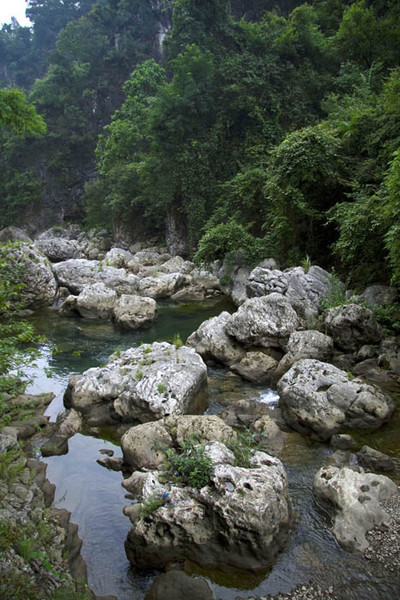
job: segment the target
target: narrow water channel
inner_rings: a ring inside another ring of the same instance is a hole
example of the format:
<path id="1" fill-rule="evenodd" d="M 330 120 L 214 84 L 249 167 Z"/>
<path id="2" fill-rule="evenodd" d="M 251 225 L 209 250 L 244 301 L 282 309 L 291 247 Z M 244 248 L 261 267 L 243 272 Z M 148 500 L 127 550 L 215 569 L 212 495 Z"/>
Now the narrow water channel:
<path id="1" fill-rule="evenodd" d="M 333 451 L 326 445 L 315 443 L 294 433 L 288 445 L 279 454 L 289 476 L 291 502 L 296 515 L 296 521 L 288 543 L 268 571 L 257 576 L 240 573 L 224 573 L 201 569 L 195 565 L 188 565 L 188 572 L 202 575 L 207 578 L 217 600 L 232 600 L 289 591 L 298 583 L 306 584 L 311 581 L 324 587 L 329 583 L 339 592 L 340 600 L 399 600 L 398 578 L 389 576 L 383 568 L 370 565 L 360 557 L 343 552 L 329 530 L 329 517 L 315 505 L 312 494 L 312 482 L 316 472 Z M 157 572 L 131 568 L 125 556 L 124 542 L 130 526 L 129 519 L 122 514 L 122 507 L 129 503 L 121 486 L 122 474 L 105 469 L 96 463 L 102 449 L 112 449 L 117 457 L 121 455 L 120 447 L 105 431 L 99 437 L 77 434 L 69 442 L 69 453 L 63 456 L 46 458 L 48 479 L 56 485 L 56 505 L 68 509 L 72 514 L 71 520 L 79 525 L 79 536 L 83 539 L 82 554 L 87 564 L 89 585 L 97 595 L 114 595 L 120 600 L 143 600 Z M 183 340 L 206 319 L 232 307 L 225 300 L 204 305 L 160 305 L 158 320 L 150 329 L 133 333 L 123 333 L 114 329 L 111 324 L 61 316 L 50 311 L 35 315 L 33 321 L 39 333 L 45 334 L 47 338 L 41 349 L 41 357 L 30 373 L 33 381 L 28 391 L 35 393 L 51 391 L 57 395 L 46 412 L 53 421 L 63 408 L 62 398 L 70 377 L 90 367 L 104 364 L 117 347 L 124 349 L 146 342 L 169 340 L 178 332 Z M 389 444 L 391 455 L 400 458 L 399 412 L 394 421 L 368 440 L 369 444 L 387 451 Z M 211 413 L 218 413 L 230 398 L 225 383 L 230 377 L 221 369 L 210 369 Z M 267 402 L 273 410 L 277 400 L 276 394 L 267 388 L 259 388 L 239 380 L 231 398 L 245 397 L 256 402 Z"/>

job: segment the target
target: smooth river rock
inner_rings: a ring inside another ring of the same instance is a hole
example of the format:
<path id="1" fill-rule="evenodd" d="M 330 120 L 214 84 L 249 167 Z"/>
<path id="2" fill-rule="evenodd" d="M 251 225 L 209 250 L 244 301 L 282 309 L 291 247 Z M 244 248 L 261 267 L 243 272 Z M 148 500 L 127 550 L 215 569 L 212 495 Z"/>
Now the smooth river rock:
<path id="1" fill-rule="evenodd" d="M 365 537 L 365 533 L 377 525 L 386 524 L 390 518 L 379 503 L 397 494 L 398 490 L 396 484 L 387 477 L 370 473 L 358 472 L 346 467 L 339 468 L 334 466 L 320 468 L 314 480 L 313 489 L 316 499 L 334 509 L 334 519 L 333 532 L 338 542 L 346 549 L 350 551 L 363 551 L 369 546 Z"/>

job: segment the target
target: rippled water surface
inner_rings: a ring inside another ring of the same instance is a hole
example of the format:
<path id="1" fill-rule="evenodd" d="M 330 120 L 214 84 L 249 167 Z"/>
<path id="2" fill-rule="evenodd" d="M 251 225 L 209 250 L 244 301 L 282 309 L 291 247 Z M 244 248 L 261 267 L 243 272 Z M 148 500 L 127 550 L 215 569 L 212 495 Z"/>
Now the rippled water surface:
<path id="1" fill-rule="evenodd" d="M 290 498 L 297 518 L 287 544 L 268 571 L 258 575 L 205 571 L 192 563 L 187 566 L 188 572 L 206 575 L 217 599 L 231 600 L 289 591 L 298 583 L 313 582 L 325 587 L 328 582 L 337 590 L 340 600 L 396 600 L 400 597 L 398 578 L 392 577 L 382 569 L 340 549 L 331 533 L 329 516 L 315 505 L 312 494 L 312 482 L 316 472 L 333 452 L 328 446 L 312 442 L 294 433 L 279 456 L 284 463 L 290 482 Z M 87 563 L 89 584 L 97 595 L 113 594 L 120 600 L 142 600 L 157 573 L 153 571 L 140 571 L 130 567 L 125 555 L 124 542 L 130 526 L 129 519 L 122 514 L 122 506 L 129 503 L 121 486 L 122 474 L 105 469 L 96 463 L 102 449 L 112 449 L 116 456 L 121 456 L 120 448 L 110 441 L 111 437 L 103 431 L 104 439 L 77 434 L 69 442 L 69 452 L 65 456 L 45 458 L 48 464 L 47 477 L 57 486 L 56 504 L 72 512 L 72 521 L 79 525 L 79 534 L 83 541 L 82 554 Z M 47 335 L 37 367 L 30 369 L 33 380 L 29 392 L 53 391 L 56 395 L 47 412 L 53 421 L 63 407 L 62 398 L 70 376 L 93 366 L 102 365 L 117 348 L 125 349 L 146 342 L 169 340 L 178 332 L 184 341 L 204 320 L 232 307 L 227 303 L 221 301 L 201 305 L 160 305 L 158 320 L 150 329 L 134 333 L 123 333 L 114 329 L 111 324 L 60 316 L 50 311 L 35 316 L 33 320 L 39 332 Z M 219 413 L 231 399 L 246 398 L 269 405 L 273 411 L 277 403 L 277 395 L 267 388 L 258 388 L 232 378 L 221 369 L 210 369 L 210 413 Z M 359 437 L 360 443 L 367 443 L 389 453 L 398 461 L 400 456 L 399 416 L 398 411 L 392 422 L 373 435 Z M 51 369 L 50 378 L 45 375 L 46 369 Z"/>

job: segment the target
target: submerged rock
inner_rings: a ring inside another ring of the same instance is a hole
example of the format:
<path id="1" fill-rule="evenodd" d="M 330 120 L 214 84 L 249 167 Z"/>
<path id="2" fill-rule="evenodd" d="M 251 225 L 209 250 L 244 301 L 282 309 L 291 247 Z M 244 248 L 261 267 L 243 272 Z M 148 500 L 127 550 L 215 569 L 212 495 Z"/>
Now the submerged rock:
<path id="1" fill-rule="evenodd" d="M 333 532 L 339 543 L 346 549 L 350 551 L 363 551 L 369 546 L 365 537 L 366 532 L 375 526 L 388 523 L 389 517 L 379 503 L 397 494 L 399 489 L 388 477 L 371 473 L 358 472 L 346 467 L 340 468 L 333 466 L 321 468 L 315 477 L 313 487 L 315 497 L 320 501 L 331 506 L 335 509 Z"/>
<path id="2" fill-rule="evenodd" d="M 106 367 L 92 368 L 77 376 L 72 377 L 64 397 L 65 405 L 81 412 L 91 425 L 121 422 L 127 423 L 152 421 L 173 414 L 198 413 L 203 412 L 208 405 L 207 369 L 200 356 L 194 350 L 184 346 L 178 349 L 173 344 L 155 342 L 151 345 L 143 345 L 137 348 L 132 348 L 118 355 L 112 355 Z"/>
<path id="3" fill-rule="evenodd" d="M 214 600 L 215 597 L 206 580 L 198 577 L 191 577 L 182 571 L 176 570 L 172 570 L 158 576 L 155 580 L 151 588 L 147 594 L 144 600 L 176 600 L 186 598 L 192 600 Z"/>
<path id="4" fill-rule="evenodd" d="M 318 439 L 327 440 L 343 426 L 363 428 L 378 428 L 390 418 L 394 410 L 393 401 L 377 387 L 366 383 L 360 379 L 352 378 L 345 372 L 330 364 L 311 359 L 297 361 L 286 374 L 279 380 L 277 387 L 283 416 L 289 425 L 300 432 L 307 433 Z"/>

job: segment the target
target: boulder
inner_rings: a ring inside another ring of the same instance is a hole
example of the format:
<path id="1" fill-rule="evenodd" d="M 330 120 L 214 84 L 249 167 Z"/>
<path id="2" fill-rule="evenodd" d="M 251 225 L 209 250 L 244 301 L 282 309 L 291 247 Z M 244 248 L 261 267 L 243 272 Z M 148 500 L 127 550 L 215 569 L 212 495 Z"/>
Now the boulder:
<path id="1" fill-rule="evenodd" d="M 187 340 L 187 344 L 192 347 L 202 356 L 205 361 L 213 361 L 221 363 L 225 365 L 230 365 L 241 360 L 244 356 L 245 352 L 234 339 L 227 334 L 226 329 L 226 324 L 230 321 L 231 315 L 225 311 L 219 315 L 203 322 L 200 326 Z"/>
<path id="2" fill-rule="evenodd" d="M 390 418 L 394 409 L 393 401 L 377 387 L 366 383 L 360 379 L 352 378 L 345 372 L 330 364 L 311 359 L 297 361 L 286 374 L 279 380 L 277 387 L 283 417 L 290 426 L 301 432 L 309 434 L 316 439 L 327 440 L 345 426 L 361 428 L 378 428 Z"/>
<path id="3" fill-rule="evenodd" d="M 372 311 L 366 307 L 356 304 L 346 304 L 346 305 L 333 308 L 328 310 L 324 315 L 322 323 L 323 328 L 334 340 L 335 346 L 347 352 L 354 352 L 365 344 L 375 344 L 380 342 L 382 338 L 382 330 L 376 320 Z"/>
<path id="4" fill-rule="evenodd" d="M 157 316 L 157 305 L 155 299 L 132 295 L 122 295 L 116 302 L 114 307 L 113 316 L 115 321 L 118 326 L 124 329 L 135 330 L 144 327 L 150 326 Z"/>
<path id="5" fill-rule="evenodd" d="M 209 586 L 206 580 L 200 577 L 192 577 L 181 571 L 177 570 L 173 570 L 162 574 L 157 577 L 149 591 L 145 596 L 145 600 L 177 600 L 186 598 L 192 600 L 215 600 L 215 596 Z"/>
<path id="6" fill-rule="evenodd" d="M 204 411 L 208 405 L 207 369 L 200 356 L 192 349 L 184 346 L 178 349 L 173 344 L 155 342 L 151 345 L 143 345 L 137 348 L 132 348 L 120 354 L 113 354 L 105 367 L 92 368 L 77 376 L 71 378 L 63 400 L 67 408 L 74 408 L 83 414 L 91 425 L 99 425 L 118 422 L 131 423 L 153 421 L 172 414 L 198 413 Z"/>
<path id="7" fill-rule="evenodd" d="M 275 292 L 283 295 L 290 301 L 292 305 L 301 317 L 307 320 L 312 319 L 316 319 L 321 309 L 321 302 L 329 293 L 331 289 L 331 277 L 329 273 L 323 269 L 317 266 L 312 266 L 306 273 L 302 267 L 291 268 L 284 271 L 276 269 L 270 269 L 261 267 L 257 267 L 250 273 L 247 285 L 247 294 L 249 298 L 254 297 L 265 296 Z"/>
<path id="8" fill-rule="evenodd" d="M 193 271 L 194 267 L 194 263 L 186 260 L 179 256 L 175 256 L 162 263 L 158 268 L 159 272 L 168 274 L 169 273 L 180 273 L 185 275 L 189 274 Z"/>
<path id="9" fill-rule="evenodd" d="M 161 488 L 162 497 L 167 495 L 167 500 L 159 502 L 159 507 L 151 514 L 135 521 L 128 535 L 125 547 L 130 562 L 139 567 L 162 567 L 168 563 L 188 559 L 201 565 L 245 569 L 257 571 L 267 567 L 286 539 L 290 520 L 286 473 L 280 461 L 264 453 L 251 451 L 249 468 L 232 466 L 231 452 L 223 452 L 222 445 L 211 441 L 204 449 L 212 461 L 213 471 L 210 483 L 199 490 L 188 487 L 181 488 L 164 482 Z M 160 486 L 143 486 L 143 504 L 160 493 Z"/>
<path id="10" fill-rule="evenodd" d="M 33 241 L 26 232 L 14 226 L 10 226 L 5 228 L 0 231 L 0 243 L 4 244 L 10 242 L 18 242 L 18 241 L 27 243 L 32 245 Z"/>
<path id="11" fill-rule="evenodd" d="M 196 286 L 209 291 L 214 290 L 220 290 L 220 283 L 218 278 L 212 273 L 204 269 L 195 268 L 191 272 L 192 281 L 191 282 L 192 286 Z"/>
<path id="12" fill-rule="evenodd" d="M 377 450 L 365 445 L 361 449 L 357 454 L 357 458 L 360 465 L 366 470 L 375 472 L 378 471 L 392 471 L 395 467 L 395 463 L 393 459 L 387 455 Z"/>
<path id="13" fill-rule="evenodd" d="M 121 443 L 125 464 L 134 469 L 159 469 L 164 463 L 166 459 L 164 450 L 174 446 L 179 446 L 187 439 L 194 436 L 201 443 L 215 440 L 222 442 L 235 437 L 234 431 L 217 416 L 202 416 L 183 415 L 179 416 L 170 416 L 155 422 L 145 423 L 131 428 L 122 436 Z"/>
<path id="14" fill-rule="evenodd" d="M 117 296 L 116 292 L 108 287 L 103 283 L 97 283 L 85 286 L 77 298 L 76 303 L 76 308 L 82 317 L 90 319 L 110 319 L 113 313 L 117 300 Z"/>
<path id="15" fill-rule="evenodd" d="M 316 330 L 308 330 L 304 331 L 297 331 L 290 334 L 289 340 L 286 349 L 286 353 L 278 364 L 275 375 L 276 380 L 280 379 L 287 370 L 298 360 L 308 358 L 317 359 L 324 362 L 331 359 L 333 352 L 333 340 L 328 336 Z"/>
<path id="16" fill-rule="evenodd" d="M 133 294 L 137 293 L 138 283 L 138 278 L 132 274 L 127 274 L 125 269 L 105 266 L 100 262 L 96 260 L 78 259 L 72 259 L 54 264 L 54 271 L 60 286 L 68 288 L 73 294 L 77 295 L 81 293 L 85 286 L 97 283 L 102 283 L 119 294 Z"/>
<path id="17" fill-rule="evenodd" d="M 54 276 L 48 259 L 32 244 L 21 243 L 18 247 L 11 249 L 7 256 L 7 261 L 11 269 L 18 275 L 23 286 L 20 292 L 19 298 L 26 308 L 37 308 L 50 305 L 55 301 L 57 290 L 57 283 Z"/>
<path id="18" fill-rule="evenodd" d="M 79 244 L 76 240 L 70 240 L 57 237 L 42 239 L 36 239 L 35 246 L 52 262 L 61 262 L 69 259 L 82 258 L 84 256 L 81 248 Z"/>
<path id="19" fill-rule="evenodd" d="M 277 293 L 273 293 L 267 296 L 252 298 L 245 301 L 226 323 L 225 328 L 226 332 L 240 343 L 247 346 L 276 347 L 284 348 L 291 333 L 300 327 L 300 320 L 290 303 L 285 297 Z"/>
<path id="20" fill-rule="evenodd" d="M 258 384 L 268 385 L 272 382 L 278 362 L 277 360 L 261 351 L 248 351 L 241 361 L 231 366 L 231 370 L 245 379 Z"/>
<path id="21" fill-rule="evenodd" d="M 166 459 L 163 449 L 169 448 L 173 446 L 173 439 L 164 424 L 164 419 L 159 421 L 140 424 L 127 430 L 121 439 L 121 445 L 125 464 L 134 469 L 148 469 L 157 470 L 163 465 Z M 132 491 L 132 485 L 129 481 L 130 488 Z"/>
<path id="22" fill-rule="evenodd" d="M 128 265 L 134 258 L 133 254 L 128 251 L 121 248 L 113 248 L 107 252 L 104 258 L 104 262 L 106 266 L 110 266 L 118 268 L 127 268 Z"/>
<path id="23" fill-rule="evenodd" d="M 369 546 L 365 537 L 366 532 L 376 526 L 388 523 L 389 517 L 379 503 L 397 494 L 398 490 L 394 482 L 384 476 L 370 473 L 358 472 L 346 467 L 339 468 L 334 466 L 320 468 L 314 480 L 313 489 L 317 501 L 327 504 L 335 510 L 333 532 L 337 540 L 346 550 L 363 552 Z"/>
<path id="24" fill-rule="evenodd" d="M 152 298 L 165 298 L 170 297 L 185 284 L 185 277 L 179 273 L 170 273 L 152 277 L 145 277 L 138 282 L 138 294 Z"/>
<path id="25" fill-rule="evenodd" d="M 367 287 L 361 295 L 360 297 L 361 301 L 371 306 L 388 306 L 398 301 L 398 293 L 396 289 L 388 286 L 375 284 Z"/>

